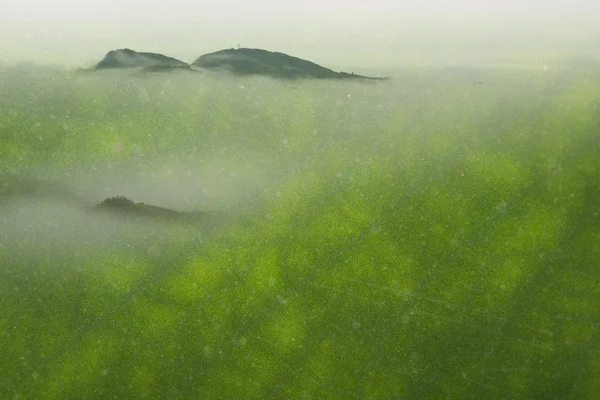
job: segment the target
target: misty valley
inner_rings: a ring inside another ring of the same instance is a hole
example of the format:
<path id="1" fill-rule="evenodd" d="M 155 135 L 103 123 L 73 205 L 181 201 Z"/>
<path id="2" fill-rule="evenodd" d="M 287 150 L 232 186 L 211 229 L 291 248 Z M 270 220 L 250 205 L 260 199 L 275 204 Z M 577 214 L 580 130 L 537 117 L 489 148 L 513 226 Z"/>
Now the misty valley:
<path id="1" fill-rule="evenodd" d="M 598 62 L 542 64 L 519 68 L 450 66 L 374 69 L 339 78 L 339 73 L 295 57 L 309 71 L 287 65 L 290 56 L 248 49 L 231 49 L 204 59 L 205 66 L 236 58 L 225 70 L 195 73 L 187 63 L 135 65 L 148 71 L 114 68 L 86 71 L 26 64 L 0 66 L 0 399 L 66 399 L 153 398 L 176 399 L 288 399 L 513 398 L 596 399 L 600 394 L 600 73 Z M 123 48 L 100 62 L 140 60 L 145 55 Z"/>

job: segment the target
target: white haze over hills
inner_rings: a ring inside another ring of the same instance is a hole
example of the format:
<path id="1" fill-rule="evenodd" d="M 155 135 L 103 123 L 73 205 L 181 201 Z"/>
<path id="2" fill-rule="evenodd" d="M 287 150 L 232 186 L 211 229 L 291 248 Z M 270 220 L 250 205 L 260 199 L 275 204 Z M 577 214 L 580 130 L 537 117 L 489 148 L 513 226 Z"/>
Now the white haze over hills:
<path id="1" fill-rule="evenodd" d="M 369 1 L 328 1 L 310 0 L 282 2 L 273 0 L 200 2 L 184 0 L 158 1 L 118 0 L 1 0 L 0 5 L 0 52 L 3 63 L 31 62 L 79 67 L 89 66 L 100 60 L 108 50 L 126 47 L 141 51 L 157 52 L 189 62 L 202 54 L 239 45 L 280 51 L 317 62 L 332 68 L 342 68 L 350 66 L 392 68 L 402 65 L 453 64 L 495 64 L 546 63 L 556 56 L 592 56 L 600 43 L 600 2 L 592 0 L 529 1 L 471 0 L 445 1 L 441 0 L 405 1 L 373 0 Z"/>

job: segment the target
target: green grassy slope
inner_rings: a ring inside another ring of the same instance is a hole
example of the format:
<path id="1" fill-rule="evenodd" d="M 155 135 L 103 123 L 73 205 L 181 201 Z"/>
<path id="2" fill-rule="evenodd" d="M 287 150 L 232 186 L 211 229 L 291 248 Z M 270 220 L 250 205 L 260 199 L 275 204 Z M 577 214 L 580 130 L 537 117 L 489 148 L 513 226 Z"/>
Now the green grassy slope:
<path id="1" fill-rule="evenodd" d="M 0 207 L 0 357 L 3 361 L 0 389 L 1 398 L 184 398 L 188 399 L 331 398 L 515 398 L 596 399 L 600 394 L 600 269 L 600 181 L 599 176 L 600 76 L 595 72 L 460 69 L 399 71 L 392 81 L 375 84 L 306 81 L 291 84 L 259 78 L 229 80 L 182 75 L 143 77 L 126 74 L 80 75 L 38 70 L 28 76 L 7 68 L 0 76 L 0 175 L 3 185 Z M 48 201 L 37 192 L 18 189 L 34 179 L 65 184 L 81 202 L 92 204 L 116 194 L 149 204 L 183 210 L 213 210 L 233 216 L 209 235 L 186 226 L 148 226 L 108 220 L 98 223 L 59 200 Z"/>

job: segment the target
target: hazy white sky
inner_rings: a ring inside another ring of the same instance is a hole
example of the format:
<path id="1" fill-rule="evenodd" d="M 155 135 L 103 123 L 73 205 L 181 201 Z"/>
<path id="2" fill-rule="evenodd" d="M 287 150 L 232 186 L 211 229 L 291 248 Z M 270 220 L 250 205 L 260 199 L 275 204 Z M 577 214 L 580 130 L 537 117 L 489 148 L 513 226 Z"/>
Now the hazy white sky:
<path id="1" fill-rule="evenodd" d="M 531 0 L 527 1 L 519 0 L 396 0 L 297 0 L 291 1 L 265 0 L 243 1 L 238 0 L 204 1 L 178 0 L 51 0 L 2 0 L 4 18 L 46 19 L 52 17 L 60 20 L 74 16 L 84 16 L 91 19 L 102 18 L 117 14 L 141 15 L 160 17 L 165 15 L 186 18 L 192 17 L 197 13 L 217 14 L 222 12 L 229 13 L 242 10 L 246 11 L 253 10 L 263 12 L 271 10 L 276 13 L 284 14 L 304 10 L 312 12 L 333 11 L 355 11 L 372 10 L 384 13 L 390 10 L 417 11 L 428 11 L 437 10 L 442 12 L 465 13 L 496 12 L 500 11 L 513 12 L 526 12 L 530 10 L 551 12 L 556 10 L 578 12 L 598 10 L 597 1 L 591 0 Z"/>
<path id="2" fill-rule="evenodd" d="M 288 1 L 266 0 L 244 1 L 225 0 L 212 2 L 183 0 L 0 0 L 0 53 L 5 61 L 21 60 L 76 65 L 87 65 L 99 60 L 109 49 L 127 47 L 142 51 L 159 51 L 190 62 L 203 53 L 237 45 L 278 50 L 318 60 L 356 63 L 356 58 L 383 57 L 382 50 L 394 53 L 400 45 L 410 47 L 426 40 L 476 41 L 481 34 L 501 42 L 504 36 L 526 40 L 528 35 L 556 37 L 559 41 L 570 35 L 579 34 L 583 37 L 598 37 L 600 22 L 600 0 L 486 0 L 346 0 L 302 0 Z"/>

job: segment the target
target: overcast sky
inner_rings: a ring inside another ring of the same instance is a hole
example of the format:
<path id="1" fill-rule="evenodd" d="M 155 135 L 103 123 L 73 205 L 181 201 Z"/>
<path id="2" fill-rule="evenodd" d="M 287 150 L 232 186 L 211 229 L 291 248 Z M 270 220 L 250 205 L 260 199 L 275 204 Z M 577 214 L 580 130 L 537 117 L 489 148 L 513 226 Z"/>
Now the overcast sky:
<path id="1" fill-rule="evenodd" d="M 411 0 L 310 0 L 282 1 L 272 0 L 236 1 L 228 0 L 209 2 L 186 0 L 0 0 L 0 51 L 4 61 L 32 61 L 84 66 L 99 60 L 109 49 L 127 47 L 142 51 L 156 51 L 189 61 L 204 53 L 239 44 L 246 47 L 258 47 L 288 52 L 300 56 L 341 63 L 356 62 L 357 58 L 379 61 L 403 46 L 409 48 L 419 43 L 440 41 L 474 42 L 483 37 L 498 41 L 505 37 L 528 39 L 532 37 L 560 41 L 572 37 L 592 38 L 600 32 L 600 0 L 518 0 Z"/>

